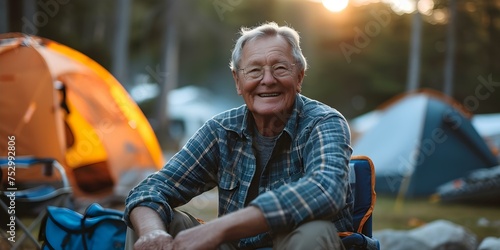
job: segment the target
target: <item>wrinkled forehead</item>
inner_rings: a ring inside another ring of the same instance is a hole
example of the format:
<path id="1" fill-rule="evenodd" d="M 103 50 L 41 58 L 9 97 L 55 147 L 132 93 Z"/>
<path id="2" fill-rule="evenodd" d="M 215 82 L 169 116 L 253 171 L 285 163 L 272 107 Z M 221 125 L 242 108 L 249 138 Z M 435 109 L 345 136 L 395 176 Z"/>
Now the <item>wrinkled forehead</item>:
<path id="1" fill-rule="evenodd" d="M 251 63 L 267 63 L 271 62 L 273 63 L 283 61 L 290 61 L 293 59 L 292 50 L 290 44 L 283 37 L 279 36 L 266 36 L 264 37 L 257 37 L 253 39 L 248 41 L 243 47 L 241 59 L 240 64 L 245 65 Z"/>

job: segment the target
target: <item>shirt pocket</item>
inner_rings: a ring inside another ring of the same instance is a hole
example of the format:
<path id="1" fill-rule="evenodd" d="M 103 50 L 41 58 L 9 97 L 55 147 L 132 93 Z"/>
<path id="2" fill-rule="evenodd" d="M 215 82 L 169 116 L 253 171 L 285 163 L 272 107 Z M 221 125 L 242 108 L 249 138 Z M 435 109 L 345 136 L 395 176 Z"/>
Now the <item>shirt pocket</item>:
<path id="1" fill-rule="evenodd" d="M 219 215 L 221 215 L 238 210 L 239 209 L 238 205 L 238 192 L 240 184 L 236 174 L 232 172 L 228 171 L 223 171 L 219 178 L 218 188 L 219 204 Z"/>

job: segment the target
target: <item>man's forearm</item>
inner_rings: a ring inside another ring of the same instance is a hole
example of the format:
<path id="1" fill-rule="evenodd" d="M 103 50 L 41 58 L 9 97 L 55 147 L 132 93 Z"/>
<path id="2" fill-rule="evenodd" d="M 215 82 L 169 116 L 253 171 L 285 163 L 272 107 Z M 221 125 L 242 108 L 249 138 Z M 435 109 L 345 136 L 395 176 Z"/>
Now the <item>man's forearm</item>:
<path id="1" fill-rule="evenodd" d="M 140 206 L 133 209 L 130 214 L 130 220 L 133 226 L 134 226 L 134 230 L 139 237 L 156 230 L 161 230 L 165 231 L 166 228 L 163 222 L 157 212 L 148 207 Z"/>
<path id="2" fill-rule="evenodd" d="M 222 231 L 224 236 L 223 238 L 223 242 L 227 242 L 236 240 L 256 235 L 265 232 L 269 231 L 269 227 L 266 221 L 264 216 L 259 208 L 252 206 L 250 206 L 245 208 L 219 218 L 219 219 L 209 222 L 210 223 L 217 223 L 216 228 L 220 228 Z"/>
<path id="3" fill-rule="evenodd" d="M 191 228 L 181 232 L 176 236 L 175 241 L 179 244 L 193 244 L 200 243 L 205 246 L 212 244 L 215 246 L 224 243 L 252 236 L 269 231 L 269 227 L 261 210 L 253 206 L 248 207 L 235 212 L 213 220 L 203 225 Z M 130 219 L 136 233 L 140 237 L 159 230 L 165 231 L 166 228 L 157 212 L 147 207 L 135 207 L 130 214 Z"/>

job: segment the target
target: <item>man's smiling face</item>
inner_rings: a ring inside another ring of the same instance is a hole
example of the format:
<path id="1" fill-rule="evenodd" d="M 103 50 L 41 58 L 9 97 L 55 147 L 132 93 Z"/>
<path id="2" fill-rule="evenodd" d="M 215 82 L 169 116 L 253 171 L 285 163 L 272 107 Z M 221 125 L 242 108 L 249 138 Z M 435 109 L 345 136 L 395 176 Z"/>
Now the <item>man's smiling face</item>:
<path id="1" fill-rule="evenodd" d="M 232 73 L 236 83 L 237 93 L 242 96 L 248 108 L 253 113 L 255 120 L 264 119 L 270 116 L 275 116 L 290 112 L 293 106 L 297 93 L 299 93 L 304 75 L 304 71 L 300 71 L 295 65 L 294 59 L 292 55 L 292 49 L 285 39 L 280 36 L 272 36 L 268 37 L 263 37 L 248 41 L 243 48 L 239 69 Z M 253 68 L 258 68 L 263 69 L 263 76 L 259 79 L 250 79 L 249 74 Z M 277 76 L 278 71 L 283 71 L 280 65 L 285 65 L 288 69 L 287 73 L 282 76 Z M 273 76 L 273 69 L 275 73 Z"/>

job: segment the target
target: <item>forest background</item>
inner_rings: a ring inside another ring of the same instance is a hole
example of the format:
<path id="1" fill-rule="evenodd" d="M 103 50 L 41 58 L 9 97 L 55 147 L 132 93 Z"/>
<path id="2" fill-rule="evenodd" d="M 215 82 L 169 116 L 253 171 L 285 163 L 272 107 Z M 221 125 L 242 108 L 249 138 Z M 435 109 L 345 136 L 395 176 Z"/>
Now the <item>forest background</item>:
<path id="1" fill-rule="evenodd" d="M 0 0 L 0 33 L 21 32 L 46 37 L 75 49 L 95 60 L 111 72 L 127 90 L 145 82 L 156 84 L 161 90 L 161 95 L 139 104 L 157 132 L 165 125 L 166 93 L 175 88 L 192 85 L 208 88 L 217 97 L 239 101 L 228 65 L 231 49 L 241 26 L 250 27 L 268 21 L 293 27 L 299 31 L 302 39 L 302 47 L 310 66 L 303 85 L 303 94 L 339 109 L 349 120 L 370 111 L 396 95 L 421 88 L 428 88 L 445 92 L 475 114 L 500 113 L 500 100 L 498 90 L 500 82 L 500 0 L 351 0 L 345 9 L 338 12 L 329 11 L 320 1 L 294 0 L 215 0 L 202 1 L 148 0 L 139 1 L 125 0 L 102 1 L 60 0 Z"/>

